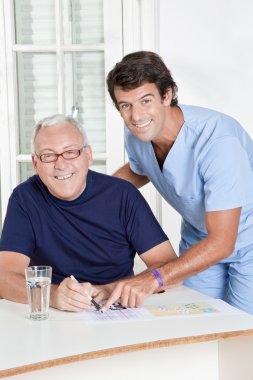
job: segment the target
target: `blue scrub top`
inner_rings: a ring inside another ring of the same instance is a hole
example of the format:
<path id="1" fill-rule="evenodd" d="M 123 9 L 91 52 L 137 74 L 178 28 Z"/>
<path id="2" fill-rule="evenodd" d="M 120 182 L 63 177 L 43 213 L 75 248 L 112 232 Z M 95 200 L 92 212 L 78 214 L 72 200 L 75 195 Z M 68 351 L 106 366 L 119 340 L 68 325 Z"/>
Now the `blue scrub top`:
<path id="1" fill-rule="evenodd" d="M 159 166 L 151 142 L 143 142 L 139 140 L 125 128 L 125 143 L 131 168 L 135 173 L 148 176 L 154 185 L 167 202 L 182 215 L 182 223 L 181 236 L 188 246 L 206 237 L 207 233 L 205 225 L 205 213 L 209 211 L 225 210 L 242 207 L 238 237 L 235 250 L 252 243 L 253 229 L 253 141 L 246 132 L 236 120 L 224 114 L 208 109 L 192 106 L 179 105 L 184 117 L 184 123 L 164 163 L 162 171 Z"/>

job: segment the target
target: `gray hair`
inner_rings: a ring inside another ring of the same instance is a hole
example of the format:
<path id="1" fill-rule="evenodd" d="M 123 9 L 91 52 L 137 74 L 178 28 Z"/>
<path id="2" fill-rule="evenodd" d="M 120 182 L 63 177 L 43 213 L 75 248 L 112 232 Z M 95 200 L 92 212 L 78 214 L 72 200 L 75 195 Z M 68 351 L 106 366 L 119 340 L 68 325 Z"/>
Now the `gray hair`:
<path id="1" fill-rule="evenodd" d="M 84 145 L 88 145 L 88 141 L 86 133 L 83 127 L 79 121 L 71 116 L 67 116 L 63 114 L 57 114 L 44 118 L 38 122 L 35 126 L 32 134 L 31 143 L 31 149 L 34 154 L 34 143 L 37 136 L 40 130 L 44 128 L 53 126 L 57 124 L 65 123 L 67 122 L 74 126 L 77 130 L 78 129 L 83 137 L 84 141 Z"/>

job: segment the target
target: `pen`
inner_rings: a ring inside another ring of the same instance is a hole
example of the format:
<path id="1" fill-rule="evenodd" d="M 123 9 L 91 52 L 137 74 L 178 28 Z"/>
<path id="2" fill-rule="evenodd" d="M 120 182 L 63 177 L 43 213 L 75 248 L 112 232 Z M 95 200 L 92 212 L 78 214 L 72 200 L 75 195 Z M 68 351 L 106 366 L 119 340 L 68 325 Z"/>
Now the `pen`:
<path id="1" fill-rule="evenodd" d="M 86 294 L 88 298 L 95 307 L 97 311 L 101 311 L 102 312 L 101 308 L 103 307 L 97 303 L 86 291 Z M 69 277 L 76 282 L 78 282 L 76 278 L 72 275 Z"/>

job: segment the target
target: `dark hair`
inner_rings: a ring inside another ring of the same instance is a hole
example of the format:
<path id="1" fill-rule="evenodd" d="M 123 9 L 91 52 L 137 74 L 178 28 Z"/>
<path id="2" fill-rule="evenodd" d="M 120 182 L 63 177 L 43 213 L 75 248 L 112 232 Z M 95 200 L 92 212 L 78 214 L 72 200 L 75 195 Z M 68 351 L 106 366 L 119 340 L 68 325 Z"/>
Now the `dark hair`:
<path id="1" fill-rule="evenodd" d="M 119 87 L 124 90 L 134 89 L 146 83 L 154 83 L 158 90 L 162 99 L 164 99 L 167 90 L 171 87 L 173 96 L 172 97 L 171 106 L 174 106 L 178 104 L 177 94 L 178 88 L 172 77 L 170 72 L 159 55 L 153 52 L 147 51 L 138 51 L 127 55 L 119 62 L 114 67 L 109 73 L 107 77 L 107 85 L 109 93 L 117 109 L 118 107 L 114 92 L 115 87 Z"/>

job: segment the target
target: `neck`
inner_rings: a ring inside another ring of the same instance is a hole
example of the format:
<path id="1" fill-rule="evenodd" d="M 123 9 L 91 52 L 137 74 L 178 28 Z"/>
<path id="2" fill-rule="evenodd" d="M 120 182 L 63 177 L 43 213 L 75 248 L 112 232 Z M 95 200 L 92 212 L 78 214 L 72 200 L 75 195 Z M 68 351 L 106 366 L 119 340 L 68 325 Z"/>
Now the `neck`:
<path id="1" fill-rule="evenodd" d="M 165 123 L 164 127 L 161 134 L 155 138 L 152 142 L 154 149 L 158 151 L 162 151 L 167 154 L 171 148 L 175 141 L 182 127 L 184 121 L 183 118 L 183 114 L 180 108 L 176 106 L 172 106 L 174 107 L 168 107 Z"/>

